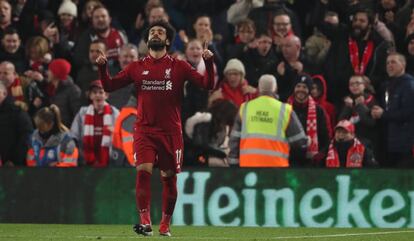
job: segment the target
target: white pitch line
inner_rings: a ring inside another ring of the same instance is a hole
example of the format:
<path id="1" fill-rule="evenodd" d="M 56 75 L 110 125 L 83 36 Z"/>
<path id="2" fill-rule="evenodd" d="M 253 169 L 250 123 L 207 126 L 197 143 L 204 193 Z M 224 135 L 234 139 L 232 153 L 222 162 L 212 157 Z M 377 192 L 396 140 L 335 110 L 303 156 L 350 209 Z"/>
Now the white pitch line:
<path id="1" fill-rule="evenodd" d="M 317 238 L 326 238 L 339 237 L 358 236 L 363 236 L 382 235 L 394 234 L 405 233 L 414 233 L 414 230 L 408 230 L 406 231 L 398 231 L 380 232 L 360 233 L 339 234 L 316 235 L 312 235 L 304 236 L 305 235 L 299 236 L 289 236 L 279 237 L 269 238 L 272 239 L 297 239 L 306 238 L 310 239 Z"/>

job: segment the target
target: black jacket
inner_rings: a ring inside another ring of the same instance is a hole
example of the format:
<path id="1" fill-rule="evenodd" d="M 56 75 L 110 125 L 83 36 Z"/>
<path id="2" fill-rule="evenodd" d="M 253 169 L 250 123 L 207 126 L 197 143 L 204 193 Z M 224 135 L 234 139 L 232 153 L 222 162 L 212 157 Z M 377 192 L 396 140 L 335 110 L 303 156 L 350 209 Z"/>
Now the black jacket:
<path id="1" fill-rule="evenodd" d="M 355 126 L 355 134 L 364 144 L 368 144 L 373 149 L 375 153 L 377 152 L 379 135 L 378 130 L 379 126 L 377 125 L 376 120 L 372 118 L 371 114 L 371 110 L 374 105 L 377 105 L 377 102 L 374 97 L 367 94 L 364 95 L 365 99 L 371 99 L 365 104 L 361 104 L 355 105 L 351 107 L 345 106 L 343 107 L 341 112 L 339 115 L 338 120 L 351 119 Z M 355 100 L 355 97 L 349 96 L 354 100 Z"/>
<path id="2" fill-rule="evenodd" d="M 9 95 L 3 102 L 0 106 L 0 158 L 4 163 L 10 161 L 16 165 L 24 165 L 28 148 L 28 144 L 29 136 L 33 131 L 33 127 L 30 118 L 27 113 L 23 111 L 18 107 L 14 105 L 12 98 Z"/>
<path id="3" fill-rule="evenodd" d="M 246 71 L 246 78 L 249 84 L 253 86 L 253 87 L 257 87 L 259 78 L 264 74 L 271 74 L 276 76 L 277 70 L 277 65 L 279 62 L 279 60 L 274 49 L 272 47 L 266 56 L 262 56 L 258 53 L 257 49 L 248 49 L 243 55 L 241 60 L 244 64 Z"/>
<path id="4" fill-rule="evenodd" d="M 280 75 L 278 72 L 276 76 L 278 87 L 279 100 L 283 101 L 281 102 L 286 102 L 289 97 L 293 94 L 294 86 L 295 88 L 296 81 L 299 77 L 299 72 L 295 69 L 283 58 L 282 60 L 284 63 L 285 67 L 285 71 L 284 75 Z M 298 60 L 299 61 L 303 64 L 303 68 L 302 72 L 309 73 L 307 66 L 308 65 L 306 60 L 304 59 L 302 54 L 301 54 Z M 276 68 L 277 70 L 277 65 Z"/>
<path id="5" fill-rule="evenodd" d="M 80 102 L 81 92 L 79 87 L 73 83 L 72 79 L 68 77 L 68 79 L 60 82 L 56 90 L 56 94 L 49 98 L 49 103 L 57 105 L 60 109 L 62 121 L 65 126 L 70 127 L 74 118 L 79 110 L 80 106 Z"/>
<path id="6" fill-rule="evenodd" d="M 388 151 L 393 152 L 408 153 L 411 151 L 414 144 L 414 103 L 413 99 L 414 93 L 414 77 L 408 74 L 405 74 L 399 77 L 391 79 L 385 84 L 385 87 L 381 93 L 381 98 L 380 98 L 382 106 L 385 110 L 382 119 L 386 125 L 386 135 Z M 388 104 L 386 101 L 386 90 L 388 93 Z"/>
<path id="7" fill-rule="evenodd" d="M 7 61 L 12 62 L 15 66 L 16 72 L 20 74 L 21 74 L 28 69 L 28 61 L 26 60 L 26 56 L 23 48 L 21 47 L 13 54 L 6 52 L 2 47 L 0 50 L 0 61 Z"/>

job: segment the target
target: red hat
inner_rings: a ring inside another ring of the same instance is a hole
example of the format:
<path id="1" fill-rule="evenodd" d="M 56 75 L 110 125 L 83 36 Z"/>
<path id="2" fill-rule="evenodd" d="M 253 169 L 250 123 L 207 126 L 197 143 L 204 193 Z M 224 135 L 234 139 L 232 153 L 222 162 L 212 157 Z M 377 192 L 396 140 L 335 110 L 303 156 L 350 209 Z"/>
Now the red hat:
<path id="1" fill-rule="evenodd" d="M 342 128 L 349 132 L 353 134 L 355 132 L 355 128 L 353 123 L 348 120 L 343 120 L 339 121 L 335 128 L 335 130 L 338 128 Z"/>
<path id="2" fill-rule="evenodd" d="M 98 88 L 103 89 L 103 85 L 101 80 L 94 80 L 96 81 L 92 81 L 89 86 L 89 90 L 92 90 L 94 88 Z"/>
<path id="3" fill-rule="evenodd" d="M 60 80 L 66 80 L 71 70 L 71 65 L 67 60 L 63 59 L 55 59 L 51 61 L 48 67 L 48 68 L 52 73 L 54 76 Z"/>

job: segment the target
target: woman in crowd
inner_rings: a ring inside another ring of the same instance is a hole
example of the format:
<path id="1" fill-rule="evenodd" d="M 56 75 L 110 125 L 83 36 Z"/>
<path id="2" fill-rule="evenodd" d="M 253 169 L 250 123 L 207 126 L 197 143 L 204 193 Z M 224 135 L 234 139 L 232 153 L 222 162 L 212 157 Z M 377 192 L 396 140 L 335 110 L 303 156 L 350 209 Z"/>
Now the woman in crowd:
<path id="1" fill-rule="evenodd" d="M 47 39 L 44 37 L 40 36 L 36 36 L 31 38 L 26 42 L 25 48 L 26 46 L 26 55 L 29 62 L 29 70 L 35 71 L 40 73 L 43 74 L 46 72 L 48 63 L 51 61 L 52 57 L 50 51 L 49 43 Z M 33 77 L 31 71 L 30 73 L 26 72 L 25 74 L 29 76 L 29 77 Z"/>
<path id="2" fill-rule="evenodd" d="M 226 52 L 227 58 L 241 58 L 243 54 L 243 52 L 247 50 L 247 48 L 254 48 L 257 43 L 256 41 L 255 43 L 256 28 L 254 22 L 250 19 L 247 18 L 239 22 L 236 27 L 236 34 L 235 38 L 234 43 L 227 46 L 227 54 Z"/>
<path id="3" fill-rule="evenodd" d="M 100 7 L 104 5 L 98 0 L 87 0 L 84 5 L 82 11 L 81 16 L 79 20 L 79 25 L 81 29 L 82 30 L 86 30 L 87 28 L 91 26 L 92 12 L 95 7 Z"/>
<path id="4" fill-rule="evenodd" d="M 51 105 L 51 106 L 40 109 L 36 114 L 34 118 L 36 129 L 30 138 L 29 147 L 26 160 L 27 166 L 36 167 L 34 166 L 43 167 L 51 166 L 56 167 L 76 167 L 78 158 L 78 150 L 73 139 L 71 138 L 67 127 L 62 123 L 59 108 L 55 105 Z"/>
<path id="5" fill-rule="evenodd" d="M 250 100 L 258 96 L 257 89 L 249 85 L 247 80 L 245 80 L 245 69 L 243 64 L 240 60 L 236 59 L 232 59 L 228 61 L 224 70 L 224 79 L 221 83 L 220 88 L 211 94 L 208 101 L 210 107 L 215 100 L 222 99 L 229 100 L 238 107 L 244 102 Z"/>
<path id="6" fill-rule="evenodd" d="M 341 111 L 338 119 L 341 120 L 347 119 L 353 124 L 355 125 L 355 134 L 361 141 L 365 143 L 374 150 L 374 154 L 377 153 L 377 148 L 378 132 L 376 126 L 376 121 L 372 118 L 371 114 L 371 110 L 373 106 L 377 104 L 372 92 L 372 88 L 370 87 L 369 80 L 366 76 L 354 75 L 349 80 L 349 88 L 350 94 L 344 98 L 344 106 Z"/>

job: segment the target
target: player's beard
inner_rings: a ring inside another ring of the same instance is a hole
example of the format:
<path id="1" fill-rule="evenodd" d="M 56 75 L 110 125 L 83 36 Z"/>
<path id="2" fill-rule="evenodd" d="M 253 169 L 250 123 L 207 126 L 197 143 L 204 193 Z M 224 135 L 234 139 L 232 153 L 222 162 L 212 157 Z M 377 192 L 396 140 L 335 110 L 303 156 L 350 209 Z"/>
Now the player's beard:
<path id="1" fill-rule="evenodd" d="M 148 48 L 153 50 L 154 51 L 158 51 L 163 50 L 166 46 L 166 42 L 165 40 L 155 39 L 154 38 L 148 41 Z"/>

